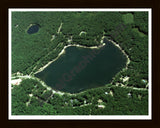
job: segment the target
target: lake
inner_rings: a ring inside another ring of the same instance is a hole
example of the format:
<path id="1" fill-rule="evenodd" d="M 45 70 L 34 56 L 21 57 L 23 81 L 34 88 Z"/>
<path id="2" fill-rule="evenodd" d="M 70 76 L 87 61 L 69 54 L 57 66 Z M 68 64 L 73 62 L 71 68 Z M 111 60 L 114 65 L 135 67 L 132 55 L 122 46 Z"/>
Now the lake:
<path id="1" fill-rule="evenodd" d="M 99 49 L 94 49 L 72 46 L 65 49 L 65 54 L 63 54 L 54 62 L 42 71 L 34 75 L 39 78 L 43 81 L 49 86 L 56 90 L 72 93 L 77 93 L 83 91 L 87 89 L 92 88 L 103 86 L 111 82 L 113 77 L 121 70 L 126 66 L 127 59 L 125 55 L 120 51 L 120 49 L 115 46 L 110 42 L 106 40 L 105 39 L 106 44 L 105 46 Z"/>
<path id="2" fill-rule="evenodd" d="M 28 34 L 33 34 L 38 32 L 39 30 L 39 25 L 35 25 L 37 24 L 33 25 L 30 27 L 29 28 L 27 31 Z"/>

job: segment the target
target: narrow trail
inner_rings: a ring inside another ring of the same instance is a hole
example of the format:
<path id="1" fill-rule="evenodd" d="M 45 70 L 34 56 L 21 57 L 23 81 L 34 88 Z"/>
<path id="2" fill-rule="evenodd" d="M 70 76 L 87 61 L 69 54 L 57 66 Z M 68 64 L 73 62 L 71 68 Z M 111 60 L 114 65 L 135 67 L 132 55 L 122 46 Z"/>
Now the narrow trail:
<path id="1" fill-rule="evenodd" d="M 62 91 L 56 91 L 52 89 L 52 88 L 45 84 L 46 83 L 42 81 L 38 78 L 33 76 L 32 74 L 35 74 L 41 71 L 42 71 L 49 65 L 53 62 L 57 60 L 61 55 L 65 53 L 65 50 L 67 47 L 74 46 L 86 48 L 99 48 L 104 46 L 106 44 L 103 41 L 103 40 L 105 37 L 106 36 L 102 36 L 101 40 L 101 44 L 98 46 L 87 47 L 82 45 L 76 44 L 69 45 L 65 46 L 64 47 L 60 53 L 59 53 L 57 57 L 48 63 L 44 66 L 40 68 L 37 72 L 33 73 L 33 69 L 32 72 L 28 75 L 19 75 L 11 77 L 12 79 L 16 78 L 15 79 L 19 78 L 26 79 L 33 79 L 39 81 L 42 85 L 43 86 L 47 88 L 48 90 L 52 90 L 53 93 L 56 93 L 61 95 L 66 94 L 71 95 L 75 95 L 75 94 L 60 92 Z M 126 64 L 126 68 L 127 70 L 128 65 L 130 62 L 130 60 L 128 56 L 125 52 L 125 51 L 121 49 L 121 48 L 118 44 L 111 40 L 108 40 L 111 42 L 123 52 L 123 54 L 125 54 L 128 60 Z M 149 89 L 144 88 L 140 88 L 132 87 L 124 86 L 120 88 L 129 88 L 135 90 L 139 90 L 143 91 L 141 90 L 145 91 Z M 59 33 L 62 27 L 62 24 L 64 23 L 61 23 L 57 33 Z M 115 87 L 116 85 L 112 85 L 113 88 L 113 86 Z M 34 68 L 36 68 L 35 66 Z"/>
<path id="2" fill-rule="evenodd" d="M 16 79 L 31 79 L 36 80 L 40 82 L 42 86 L 46 87 L 47 90 L 52 90 L 52 92 L 51 96 L 48 97 L 47 100 L 43 100 L 36 96 L 34 96 L 34 97 L 44 103 L 48 103 L 49 98 L 50 98 L 55 94 L 63 95 L 66 94 L 69 96 L 75 95 L 75 96 L 79 94 L 78 92 L 77 94 L 65 93 L 60 91 L 56 91 L 49 87 L 42 81 L 38 78 L 34 77 L 35 76 L 26 75 L 22 76 L 24 75 L 20 75 L 18 76 L 10 77 L 15 80 Z M 146 91 L 149 89 L 143 88 L 129 87 L 124 86 L 120 88 L 125 88 L 123 89 L 127 88 L 140 91 Z M 73 109 L 79 107 L 83 107 L 87 106 L 92 105 L 92 102 L 94 98 L 92 97 L 91 103 L 84 104 L 79 106 L 73 107 Z M 33 93 L 32 93 L 28 95 L 31 97 L 29 99 L 26 103 L 27 108 L 30 104 L 32 99 Z M 90 108 L 89 112 L 90 114 L 88 115 L 91 115 L 92 111 L 92 108 Z M 108 88 L 115 87 L 117 86 L 115 85 L 111 85 L 113 86 L 109 86 Z M 31 91 L 33 92 L 33 90 Z M 81 91 L 80 93 L 82 93 Z"/>
<path id="3" fill-rule="evenodd" d="M 65 93 L 60 91 L 56 91 L 52 89 L 52 88 L 45 84 L 46 83 L 42 81 L 38 78 L 33 76 L 27 75 L 23 75 L 25 76 L 19 75 L 21 76 L 15 76 L 10 78 L 14 79 L 14 78 L 18 79 L 22 78 L 23 79 L 32 79 L 37 81 L 41 83 L 41 85 L 45 87 L 46 88 L 48 89 L 46 90 L 52 90 L 52 92 L 60 95 L 64 95 Z M 67 92 L 66 94 L 68 94 Z"/>
<path id="4" fill-rule="evenodd" d="M 61 23 L 59 28 L 58 29 L 57 33 L 59 34 L 61 30 L 63 23 Z"/>

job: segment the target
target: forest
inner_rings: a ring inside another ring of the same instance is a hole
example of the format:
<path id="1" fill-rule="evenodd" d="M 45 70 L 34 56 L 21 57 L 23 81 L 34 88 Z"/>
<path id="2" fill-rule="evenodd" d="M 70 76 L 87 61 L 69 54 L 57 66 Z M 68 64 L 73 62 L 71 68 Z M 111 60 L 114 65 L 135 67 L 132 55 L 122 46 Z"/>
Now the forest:
<path id="1" fill-rule="evenodd" d="M 148 111 L 148 94 L 147 90 L 135 90 L 132 88 L 127 88 L 119 87 L 111 85 L 107 85 L 103 87 L 90 89 L 75 95 L 64 94 L 62 95 L 55 93 L 54 93 L 43 86 L 38 81 L 30 79 L 24 79 L 20 85 L 18 86 L 14 86 L 12 90 L 12 115 L 147 115 Z"/>
<path id="2" fill-rule="evenodd" d="M 53 94 L 52 90 L 48 90 L 37 81 L 31 79 L 23 80 L 19 86 L 14 86 L 12 90 L 12 114 L 15 115 L 148 115 L 148 92 L 147 88 L 148 78 L 148 12 L 12 12 L 12 76 L 16 76 L 17 72 L 19 72 L 24 75 L 32 75 L 51 60 L 55 59 L 64 47 L 69 44 L 80 44 L 86 46 L 96 46 L 100 45 L 100 39 L 104 36 L 109 40 L 115 41 L 125 52 L 129 56 L 130 62 L 126 68 L 116 74 L 111 83 L 107 84 L 103 87 L 91 89 L 74 95 L 67 94 L 63 95 Z M 38 32 L 33 34 L 27 34 L 28 27 L 32 24 L 38 24 L 40 28 Z M 146 90 L 134 90 L 133 87 L 140 88 L 146 88 Z M 129 77 L 129 81 L 123 81 L 123 77 Z M 98 105 L 104 105 L 106 108 L 99 108 Z M 109 92 L 113 92 L 113 96 L 110 94 L 105 94 L 105 92 Z M 33 97 L 29 95 L 33 93 Z M 96 101 L 100 99 L 100 103 Z M 120 86 L 125 85 L 125 88 Z"/>

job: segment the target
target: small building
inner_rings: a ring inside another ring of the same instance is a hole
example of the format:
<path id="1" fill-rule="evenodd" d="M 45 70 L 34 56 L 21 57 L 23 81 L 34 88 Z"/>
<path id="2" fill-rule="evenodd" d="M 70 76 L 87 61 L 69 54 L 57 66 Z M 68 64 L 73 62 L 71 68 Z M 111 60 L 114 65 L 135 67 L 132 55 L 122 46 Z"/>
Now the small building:
<path id="1" fill-rule="evenodd" d="M 34 94 L 29 94 L 30 97 L 34 96 L 32 95 Z"/>
<path id="2" fill-rule="evenodd" d="M 19 85 L 20 84 L 22 80 L 20 79 L 13 79 L 15 80 L 11 80 L 11 84 L 14 85 Z"/>
<path id="3" fill-rule="evenodd" d="M 123 82 L 127 82 L 129 79 L 129 77 L 127 76 L 123 78 Z"/>
<path id="4" fill-rule="evenodd" d="M 130 92 L 127 94 L 129 98 L 130 97 L 132 96 Z"/>
<path id="5" fill-rule="evenodd" d="M 109 92 L 105 92 L 106 96 L 108 93 Z"/>
<path id="6" fill-rule="evenodd" d="M 102 103 L 103 102 L 100 98 L 98 101 L 98 103 Z"/>
<path id="7" fill-rule="evenodd" d="M 98 105 L 98 108 L 100 108 L 104 109 L 106 107 L 103 105 Z"/>
<path id="8" fill-rule="evenodd" d="M 147 80 L 143 79 L 142 80 L 143 83 L 147 83 Z"/>
<path id="9" fill-rule="evenodd" d="M 113 96 L 113 92 L 114 91 L 110 90 L 110 95 Z"/>

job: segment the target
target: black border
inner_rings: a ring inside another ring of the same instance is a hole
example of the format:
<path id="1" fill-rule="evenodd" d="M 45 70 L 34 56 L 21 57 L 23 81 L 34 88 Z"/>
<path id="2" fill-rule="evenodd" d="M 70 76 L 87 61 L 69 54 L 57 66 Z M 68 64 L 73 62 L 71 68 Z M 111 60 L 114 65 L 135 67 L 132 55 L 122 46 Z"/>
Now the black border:
<path id="1" fill-rule="evenodd" d="M 158 49 L 160 44 L 159 37 L 158 37 L 160 33 L 158 33 L 160 29 L 160 24 L 159 26 L 160 20 L 160 2 L 157 0 L 119 0 L 44 0 L 46 1 L 40 0 L 0 0 L 0 30 L 1 28 L 0 35 L 1 35 L 0 40 L 0 53 L 1 57 L 0 62 L 0 115 L 0 124 L 4 128 L 17 128 L 21 127 L 28 128 L 36 128 L 36 127 L 40 128 L 45 127 L 45 128 L 58 127 L 87 127 L 112 127 L 117 128 L 121 127 L 126 128 L 130 127 L 143 128 L 158 128 L 160 125 L 160 92 L 159 94 L 160 86 L 160 80 L 158 74 L 160 71 L 158 58 L 160 54 L 158 54 L 159 50 Z M 8 120 L 8 9 L 10 8 L 152 8 L 152 120 L 105 120 L 91 120 L 93 121 L 88 120 L 84 121 L 74 120 L 57 120 L 59 121 L 51 120 Z"/>

